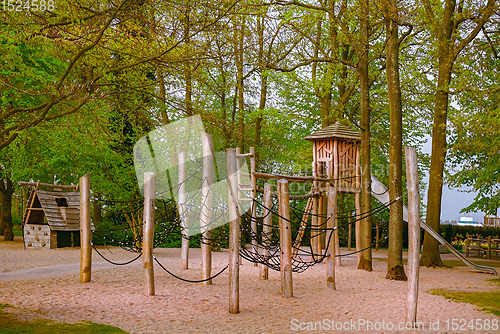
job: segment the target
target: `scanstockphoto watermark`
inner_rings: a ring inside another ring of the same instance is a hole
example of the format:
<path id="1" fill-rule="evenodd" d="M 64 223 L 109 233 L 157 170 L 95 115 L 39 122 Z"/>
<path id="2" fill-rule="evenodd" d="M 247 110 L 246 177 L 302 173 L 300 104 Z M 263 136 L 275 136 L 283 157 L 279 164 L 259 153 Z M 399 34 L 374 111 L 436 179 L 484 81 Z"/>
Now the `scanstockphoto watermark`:
<path id="1" fill-rule="evenodd" d="M 312 331 L 325 332 L 329 331 L 346 332 L 351 332 L 366 331 L 370 332 L 385 331 L 421 331 L 423 330 L 465 332 L 481 330 L 492 331 L 499 331 L 499 323 L 497 319 L 449 319 L 443 320 L 441 319 L 431 320 L 427 322 L 401 322 L 395 323 L 383 320 L 379 321 L 373 321 L 366 319 L 351 319 L 348 321 L 340 321 L 332 319 L 324 319 L 320 321 L 301 321 L 297 319 L 291 319 L 289 328 L 293 331 Z"/>
<path id="2" fill-rule="evenodd" d="M 291 319 L 290 326 L 291 330 L 296 331 L 316 331 L 320 332 L 331 331 L 347 332 L 368 331 L 372 332 L 376 331 L 411 330 L 421 330 L 426 328 L 424 322 L 410 323 L 399 322 L 401 323 L 395 323 L 383 320 L 379 321 L 373 321 L 366 319 L 352 319 L 348 321 L 339 321 L 332 319 L 324 319 L 320 321 L 301 321 L 297 319 Z"/>

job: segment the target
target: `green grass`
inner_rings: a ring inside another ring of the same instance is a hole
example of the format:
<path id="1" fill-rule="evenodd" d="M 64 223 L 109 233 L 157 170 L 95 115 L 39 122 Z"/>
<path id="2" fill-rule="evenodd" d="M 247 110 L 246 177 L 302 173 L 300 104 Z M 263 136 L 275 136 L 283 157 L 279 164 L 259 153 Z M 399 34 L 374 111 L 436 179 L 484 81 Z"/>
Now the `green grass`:
<path id="1" fill-rule="evenodd" d="M 500 316 L 500 291 L 482 292 L 460 292 L 448 291 L 443 289 L 439 289 L 432 292 L 433 295 L 440 295 L 446 298 L 454 301 L 472 304 L 481 308 L 481 311 L 491 313 L 497 316 Z"/>
<path id="2" fill-rule="evenodd" d="M 35 333 L 39 334 L 60 333 L 82 334 L 89 333 L 103 333 L 110 334 L 119 333 L 124 334 L 128 333 L 116 327 L 105 325 L 92 323 L 87 321 L 74 324 L 60 323 L 45 319 L 41 319 L 32 321 L 21 321 L 17 319 L 15 315 L 3 311 L 3 310 L 12 306 L 4 304 L 0 304 L 0 332 L 4 334 L 19 333 Z"/>

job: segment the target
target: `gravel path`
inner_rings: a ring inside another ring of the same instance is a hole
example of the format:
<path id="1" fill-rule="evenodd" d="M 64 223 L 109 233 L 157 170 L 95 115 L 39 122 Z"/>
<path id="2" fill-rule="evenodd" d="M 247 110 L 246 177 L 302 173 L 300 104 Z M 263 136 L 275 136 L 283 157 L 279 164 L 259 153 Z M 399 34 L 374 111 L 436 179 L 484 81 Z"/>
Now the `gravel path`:
<path id="1" fill-rule="evenodd" d="M 421 330 L 406 330 L 404 326 L 407 282 L 385 280 L 386 261 L 373 260 L 374 272 L 356 270 L 356 255 L 343 258 L 343 265 L 337 268 L 336 278 L 337 290 L 326 288 L 326 265 L 319 264 L 302 273 L 293 275 L 294 297 L 285 299 L 280 296 L 279 273 L 271 271 L 268 281 L 258 281 L 258 268 L 245 261 L 240 270 L 240 314 L 232 315 L 228 313 L 228 276 L 227 271 L 214 280 L 214 284 L 209 286 L 180 282 L 155 265 L 156 296 L 144 296 L 142 282 L 142 266 L 139 260 L 128 266 L 112 266 L 93 253 L 92 283 L 79 284 L 79 249 L 24 250 L 18 237 L 15 242 L 0 242 L 0 302 L 18 307 L 12 311 L 24 318 L 44 317 L 60 321 L 74 322 L 85 320 L 116 326 L 132 333 L 324 333 L 332 332 L 343 333 L 464 333 L 452 330 L 452 319 L 474 324 L 474 333 L 493 333 L 492 327 L 488 330 L 477 330 L 480 322 L 500 323 L 500 318 L 481 312 L 473 305 L 453 302 L 429 293 L 433 289 L 488 291 L 496 287 L 487 281 L 494 276 L 474 272 L 465 267 L 432 269 L 420 268 L 420 291 L 417 319 L 424 324 Z M 200 253 L 197 248 L 190 251 L 190 270 L 180 270 L 180 249 L 157 249 L 154 254 L 169 270 L 188 279 L 199 279 Z M 109 251 L 103 248 L 104 255 L 116 261 L 127 261 L 135 255 L 112 246 Z M 227 252 L 213 253 L 213 272 L 217 272 L 227 265 Z M 374 257 L 386 257 L 386 251 L 374 251 Z"/>

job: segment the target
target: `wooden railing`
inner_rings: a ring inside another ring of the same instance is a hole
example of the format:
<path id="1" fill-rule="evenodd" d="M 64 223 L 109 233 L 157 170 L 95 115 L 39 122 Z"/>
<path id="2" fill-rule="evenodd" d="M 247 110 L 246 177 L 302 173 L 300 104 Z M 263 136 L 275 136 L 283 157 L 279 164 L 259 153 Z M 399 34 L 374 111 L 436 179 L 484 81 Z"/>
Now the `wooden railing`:
<path id="1" fill-rule="evenodd" d="M 484 216 L 484 227 L 500 227 L 500 217 Z"/>
<path id="2" fill-rule="evenodd" d="M 482 238 L 472 238 L 467 234 L 466 249 L 466 257 L 468 257 L 471 250 L 475 252 L 477 256 L 485 255 L 489 259 L 491 259 L 491 253 L 499 255 L 500 253 L 500 239 L 493 238 L 490 236 L 484 239 Z M 481 244 L 487 244 L 487 248 L 481 247 Z M 476 246 L 471 244 L 476 243 Z"/>

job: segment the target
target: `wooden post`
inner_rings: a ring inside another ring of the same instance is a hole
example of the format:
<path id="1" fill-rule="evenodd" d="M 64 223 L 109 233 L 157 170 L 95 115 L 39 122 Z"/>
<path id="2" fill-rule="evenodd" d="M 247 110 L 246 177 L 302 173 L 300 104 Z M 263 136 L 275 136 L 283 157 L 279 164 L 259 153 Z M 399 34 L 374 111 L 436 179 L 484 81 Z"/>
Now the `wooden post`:
<path id="1" fill-rule="evenodd" d="M 406 304 L 406 322 L 416 323 L 417 315 L 418 290 L 419 278 L 420 239 L 420 195 L 419 190 L 418 167 L 417 156 L 415 148 L 405 147 L 407 184 L 408 190 L 408 229 L 409 233 L 408 252 L 408 290 Z"/>
<path id="2" fill-rule="evenodd" d="M 235 150 L 236 156 L 236 187 L 237 191 L 235 194 L 237 200 L 238 200 L 243 197 L 243 195 L 239 188 L 241 179 L 241 161 L 239 156 L 241 155 L 241 150 L 238 146 Z M 239 265 L 243 265 L 243 259 L 240 255 L 239 258 Z M 238 204 L 239 206 L 239 202 L 238 201 Z M 241 234 L 241 230 L 240 229 L 240 232 Z M 241 229 L 241 225 L 240 228 Z"/>
<path id="3" fill-rule="evenodd" d="M 208 279 L 211 275 L 212 260 L 211 253 L 211 244 L 210 240 L 212 235 L 210 224 L 213 211 L 212 209 L 213 199 L 213 188 L 212 190 L 214 175 L 213 140 L 211 135 L 202 132 L 203 162 L 203 179 L 201 199 L 202 203 L 200 218 L 200 224 L 202 237 L 201 244 L 201 279 L 203 280 Z M 212 284 L 212 280 L 208 280 L 202 283 L 207 286 Z"/>
<path id="4" fill-rule="evenodd" d="M 466 244 L 466 257 L 469 257 L 470 240 L 470 238 L 468 234 L 465 236 L 467 237 Z"/>
<path id="5" fill-rule="evenodd" d="M 322 229 L 325 227 L 323 225 L 325 221 L 324 216 L 324 205 L 325 195 L 321 194 L 318 199 L 317 214 L 318 215 L 317 222 L 318 226 L 316 227 L 319 229 Z M 318 229 L 317 233 L 318 234 L 316 238 L 317 240 L 317 244 L 316 242 L 317 249 L 315 250 L 316 254 L 322 254 L 322 239 L 323 233 L 319 230 Z M 320 182 L 320 186 L 324 185 Z"/>
<path id="6" fill-rule="evenodd" d="M 272 211 L 269 210 L 272 206 L 272 185 L 268 183 L 264 183 L 264 211 L 262 239 L 262 244 L 263 248 L 262 251 L 262 255 L 265 259 L 269 257 L 269 248 L 270 244 L 267 240 L 271 239 L 272 233 Z M 260 264 L 260 280 L 268 280 L 268 266 L 264 264 Z"/>
<path id="7" fill-rule="evenodd" d="M 91 281 L 91 275 L 92 253 L 91 241 L 92 237 L 91 232 L 91 219 L 90 196 L 90 174 L 86 174 L 79 179 L 80 191 L 80 246 L 80 283 L 86 283 Z"/>
<path id="8" fill-rule="evenodd" d="M 318 201 L 316 198 L 312 198 L 313 202 L 312 208 L 311 227 L 312 227 L 311 234 L 311 246 L 313 255 L 312 256 L 312 261 L 316 260 L 314 254 L 317 254 L 317 250 L 319 242 L 320 242 L 318 221 L 318 216 L 317 218 L 318 210 Z"/>
<path id="9" fill-rule="evenodd" d="M 320 242 L 320 235 L 318 223 L 318 198 L 313 197 L 311 220 L 311 249 L 313 254 L 311 260 L 314 261 L 316 260 L 314 254 L 317 254 L 318 245 Z M 316 161 L 312 161 L 312 176 L 317 178 L 317 166 Z M 313 189 L 318 189 L 318 182 L 313 180 Z M 316 150 L 313 151 L 316 152 Z"/>
<path id="10" fill-rule="evenodd" d="M 143 259 L 144 291 L 145 295 L 151 296 L 155 295 L 154 277 L 153 258 L 154 232 L 155 226 L 155 208 L 154 204 L 155 198 L 155 174 L 152 172 L 146 172 L 144 175 L 144 194 L 145 198 L 144 200 L 143 223 L 143 240 L 142 251 Z"/>
<path id="11" fill-rule="evenodd" d="M 489 236 L 488 239 L 488 253 L 487 258 L 490 259 L 491 259 L 491 236 Z"/>
<path id="12" fill-rule="evenodd" d="M 179 194 L 178 196 L 179 200 L 178 207 L 181 225 L 182 229 L 181 231 L 182 235 L 181 254 L 181 267 L 184 271 L 188 269 L 189 255 L 189 234 L 187 230 L 186 213 L 187 210 L 186 205 L 186 183 L 185 185 L 186 177 L 186 152 L 180 152 L 178 155 L 178 169 Z"/>
<path id="13" fill-rule="evenodd" d="M 228 190 L 228 205 L 230 224 L 229 247 L 229 275 L 230 279 L 229 286 L 229 312 L 232 314 L 239 314 L 239 258 L 240 236 L 240 217 L 238 207 L 238 201 L 237 197 L 238 191 L 238 184 L 236 164 L 236 153 L 235 149 L 226 149 L 227 159 L 227 168 Z"/>
<path id="14" fill-rule="evenodd" d="M 339 232 L 338 228 L 334 231 L 334 238 L 335 254 L 339 255 L 341 254 L 340 249 L 340 245 Z M 337 266 L 341 266 L 341 258 L 342 257 L 339 256 L 335 257 L 335 265 Z M 337 199 L 335 199 L 335 206 L 334 217 L 338 217 L 338 212 Z M 333 223 L 333 227 L 338 227 L 338 220 L 334 218 Z M 328 210 L 330 210 L 330 199 L 328 199 Z M 326 218 L 330 217 L 330 214 L 326 215 L 329 216 Z"/>
<path id="15" fill-rule="evenodd" d="M 348 250 L 351 251 L 352 243 L 352 217 L 348 217 L 348 246 Z"/>
<path id="16" fill-rule="evenodd" d="M 380 232 L 379 223 L 376 223 L 376 245 L 375 249 L 378 250 L 379 248 L 379 242 Z"/>
<path id="17" fill-rule="evenodd" d="M 250 159 L 251 189 L 252 187 L 251 194 L 252 201 L 251 206 L 251 228 L 252 232 L 256 237 L 257 233 L 256 208 L 256 204 L 254 200 L 256 199 L 257 187 L 257 179 L 255 174 L 256 172 L 256 160 L 255 147 L 251 147 L 249 148 L 251 156 Z M 254 251 L 258 250 L 257 245 L 258 247 L 256 238 L 252 238 L 252 243 L 254 247 Z M 255 261 L 254 266 L 259 265 Z"/>
<path id="18" fill-rule="evenodd" d="M 289 298 L 293 297 L 292 266 L 292 245 L 291 228 L 289 220 L 290 216 L 289 200 L 288 181 L 281 179 L 277 181 L 278 196 L 280 219 L 279 218 L 280 238 L 280 261 L 281 283 L 281 289 L 282 297 Z"/>
<path id="19" fill-rule="evenodd" d="M 310 197 L 307 202 L 301 222 L 301 225 L 298 232 L 296 239 L 295 238 L 294 248 L 292 252 L 292 257 L 294 258 L 298 255 L 299 249 L 300 246 L 304 236 L 311 210 L 313 202 L 313 197 Z"/>
<path id="20" fill-rule="evenodd" d="M 360 228 L 361 208 L 361 202 L 360 193 L 356 193 L 355 196 L 356 217 L 355 228 L 355 238 L 357 257 L 357 263 L 359 267 L 360 257 L 360 253 L 361 249 L 360 244 Z"/>
<path id="21" fill-rule="evenodd" d="M 328 230 L 326 238 L 327 242 L 330 241 L 327 246 L 329 256 L 327 259 L 327 286 L 330 288 L 336 289 L 335 282 L 335 259 L 336 251 L 334 243 L 334 234 L 332 228 L 337 225 L 335 222 L 336 221 L 337 199 L 337 188 L 329 186 L 328 193 L 328 218 L 327 226 Z"/>

